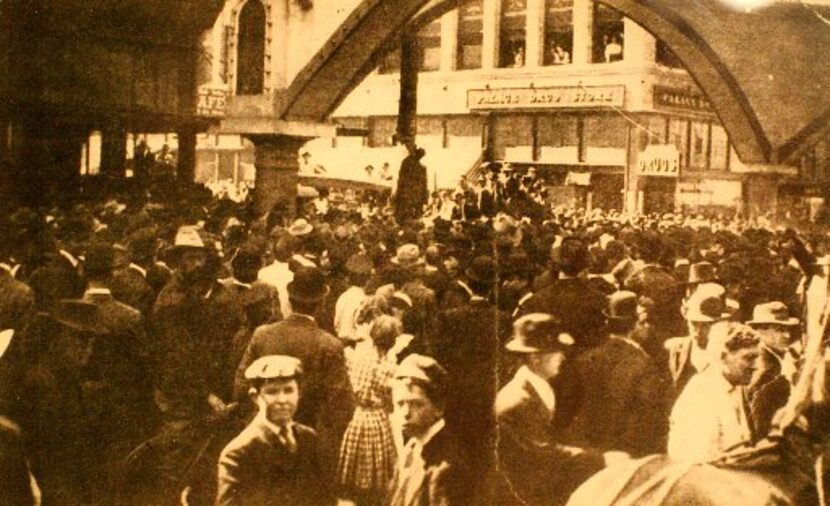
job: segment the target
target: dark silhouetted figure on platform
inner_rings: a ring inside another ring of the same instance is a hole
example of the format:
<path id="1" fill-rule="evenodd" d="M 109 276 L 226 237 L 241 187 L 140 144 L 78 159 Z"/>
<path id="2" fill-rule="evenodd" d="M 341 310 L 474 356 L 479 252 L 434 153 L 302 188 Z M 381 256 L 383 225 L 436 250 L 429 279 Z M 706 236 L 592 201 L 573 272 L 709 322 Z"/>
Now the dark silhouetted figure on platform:
<path id="1" fill-rule="evenodd" d="M 425 155 L 425 149 L 417 148 L 413 142 L 408 142 L 407 147 L 409 154 L 402 162 L 397 184 L 394 214 L 398 223 L 402 224 L 409 220 L 421 218 L 423 214 L 423 207 L 427 203 L 429 196 L 427 185 L 428 184 L 426 168 L 420 161 Z"/>

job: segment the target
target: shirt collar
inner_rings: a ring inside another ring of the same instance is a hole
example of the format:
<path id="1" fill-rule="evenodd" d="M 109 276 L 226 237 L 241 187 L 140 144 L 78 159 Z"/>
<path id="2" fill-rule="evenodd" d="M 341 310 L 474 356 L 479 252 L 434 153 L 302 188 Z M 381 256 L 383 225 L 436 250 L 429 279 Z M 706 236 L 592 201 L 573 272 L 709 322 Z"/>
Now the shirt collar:
<path id="1" fill-rule="evenodd" d="M 554 396 L 553 390 L 549 383 L 543 378 L 532 371 L 525 365 L 522 365 L 517 372 L 517 376 L 529 382 L 543 400 Z"/>
<path id="2" fill-rule="evenodd" d="M 98 295 L 111 295 L 111 289 L 104 287 L 94 287 L 86 289 L 85 295 L 95 296 Z"/>
<path id="3" fill-rule="evenodd" d="M 294 311 L 293 311 L 291 315 L 291 316 L 295 316 L 305 320 L 311 321 L 312 323 L 316 323 L 316 319 L 314 316 L 301 313 Z"/>
<path id="4" fill-rule="evenodd" d="M 252 284 L 248 283 L 245 283 L 240 281 L 235 278 L 232 278 L 232 283 L 233 285 L 245 288 L 250 289 L 252 288 Z"/>
<path id="5" fill-rule="evenodd" d="M 63 249 L 61 249 L 60 251 L 59 249 L 59 254 L 68 260 L 73 267 L 76 268 L 78 267 L 79 261 L 76 257 L 67 251 Z"/>
<path id="6" fill-rule="evenodd" d="M 275 435 L 279 437 L 285 429 L 289 429 L 293 428 L 293 420 L 282 426 L 275 424 L 269 420 L 267 418 L 262 410 L 257 416 L 260 423 L 271 431 Z"/>
<path id="7" fill-rule="evenodd" d="M 4 270 L 9 273 L 12 277 L 15 277 L 18 270 L 19 270 L 20 266 L 20 265 L 11 266 L 10 264 L 4 262 L 0 262 L 0 269 Z"/>
<path id="8" fill-rule="evenodd" d="M 439 432 L 445 427 L 445 422 L 443 417 L 436 422 L 422 435 L 414 438 L 422 447 L 426 446 L 435 436 Z"/>
<path id="9" fill-rule="evenodd" d="M 622 335 L 616 335 L 612 334 L 610 337 L 626 343 L 643 352 L 646 353 L 642 346 L 637 342 L 629 337 Z"/>
<path id="10" fill-rule="evenodd" d="M 134 263 L 130 263 L 128 267 L 134 270 L 146 278 L 147 274 L 147 270 L 140 266 Z"/>

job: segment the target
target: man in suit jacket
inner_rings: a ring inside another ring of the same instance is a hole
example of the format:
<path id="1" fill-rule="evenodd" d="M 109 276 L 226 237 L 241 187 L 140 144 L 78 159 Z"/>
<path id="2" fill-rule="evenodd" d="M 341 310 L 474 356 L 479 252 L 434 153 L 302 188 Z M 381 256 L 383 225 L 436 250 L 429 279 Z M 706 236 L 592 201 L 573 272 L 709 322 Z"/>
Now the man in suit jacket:
<path id="1" fill-rule="evenodd" d="M 301 395 L 301 388 L 298 381 L 302 374 L 301 362 L 292 356 L 267 355 L 256 360 L 245 370 L 245 376 L 251 385 L 249 395 L 258 408 L 257 417 L 223 449 L 218 462 L 218 489 L 216 502 L 217 506 L 248 505 L 305 505 L 312 506 L 334 504 L 330 483 L 323 476 L 316 433 L 313 429 L 293 420 Z"/>
<path id="2" fill-rule="evenodd" d="M 697 288 L 687 301 L 684 315 L 688 324 L 689 336 L 673 338 L 666 341 L 664 345 L 668 353 L 668 368 L 674 388 L 674 397 L 679 396 L 685 386 L 694 375 L 707 367 L 709 360 L 709 355 L 706 351 L 710 328 L 716 322 L 730 318 L 738 308 L 738 303 L 725 297 L 725 288 L 714 283 L 704 283 Z"/>
<path id="3" fill-rule="evenodd" d="M 575 370 L 586 386 L 581 404 L 569 431 L 573 444 L 607 450 L 623 451 L 637 457 L 664 451 L 668 429 L 668 417 L 670 402 L 669 382 L 667 376 L 662 374 L 651 356 L 641 346 L 641 319 L 643 311 L 634 292 L 618 291 L 609 298 L 609 308 L 606 314 L 610 336 L 606 342 L 576 359 Z"/>
<path id="4" fill-rule="evenodd" d="M 447 373 L 434 359 L 413 353 L 403 360 L 396 370 L 393 385 L 393 403 L 402 421 L 404 434 L 408 441 L 398 458 L 390 488 L 388 505 L 392 506 L 488 504 L 486 496 L 471 478 L 469 462 L 452 432 L 446 425 L 443 417 L 448 389 Z"/>
<path id="5" fill-rule="evenodd" d="M 114 272 L 111 288 L 116 299 L 140 311 L 145 318 L 149 318 L 158 292 L 153 289 L 147 279 L 148 271 L 153 267 L 157 241 L 156 232 L 154 228 L 144 228 L 136 231 L 128 238 L 127 247 L 129 253 L 130 263 L 127 267 Z"/>
<path id="6" fill-rule="evenodd" d="M 514 324 L 514 338 L 505 345 L 507 350 L 522 356 L 523 363 L 511 381 L 500 390 L 496 399 L 495 408 L 500 430 L 498 453 L 503 483 L 499 491 L 499 503 L 509 504 L 516 503 L 534 505 L 563 504 L 580 483 L 603 467 L 604 460 L 602 455 L 560 445 L 553 441 L 551 434 L 551 424 L 555 410 L 556 398 L 548 382 L 558 375 L 575 342 L 555 318 L 548 314 L 532 313 L 519 318 Z"/>
<path id="7" fill-rule="evenodd" d="M 291 315 L 281 322 L 262 326 L 255 331 L 238 367 L 235 383 L 235 398 L 241 400 L 245 392 L 244 372 L 257 358 L 267 355 L 286 355 L 296 357 L 304 364 L 303 394 L 298 407 L 296 418 L 299 422 L 308 425 L 317 430 L 320 436 L 320 446 L 327 472 L 334 472 L 342 436 L 352 416 L 354 409 L 354 399 L 347 373 L 341 341 L 319 328 L 313 315 L 328 291 L 322 271 L 315 267 L 301 267 L 294 273 L 294 278 L 288 285 L 288 292 L 293 310 Z"/>
<path id="8" fill-rule="evenodd" d="M 440 312 L 437 333 L 430 345 L 435 357 L 447 370 L 451 386 L 445 415 L 448 426 L 453 432 L 466 435 L 462 442 L 478 477 L 484 477 L 494 464 L 495 419 L 492 409 L 496 394 L 496 366 L 501 346 L 511 327 L 510 317 L 489 301 L 490 293 L 497 279 L 497 265 L 488 255 L 475 258 L 465 273 L 472 294 L 469 302 L 457 308 Z"/>

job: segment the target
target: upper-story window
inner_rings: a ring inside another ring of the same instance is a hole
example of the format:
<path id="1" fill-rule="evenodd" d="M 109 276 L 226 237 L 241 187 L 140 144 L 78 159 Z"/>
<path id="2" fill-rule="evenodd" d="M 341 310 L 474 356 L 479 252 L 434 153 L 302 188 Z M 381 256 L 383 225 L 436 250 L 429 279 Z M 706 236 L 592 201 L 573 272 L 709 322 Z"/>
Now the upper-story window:
<path id="1" fill-rule="evenodd" d="M 440 19 L 428 24 L 419 31 L 417 36 L 418 44 L 418 69 L 421 71 L 434 71 L 439 70 L 440 66 L 441 44 L 441 24 Z"/>
<path id="2" fill-rule="evenodd" d="M 483 0 L 473 0 L 462 5 L 459 9 L 459 21 L 457 33 L 457 47 L 456 66 L 457 70 L 476 69 L 481 68 L 482 64 L 483 22 Z"/>
<path id="3" fill-rule="evenodd" d="M 623 15 L 619 12 L 595 1 L 593 16 L 593 37 L 592 35 L 593 46 L 592 63 L 599 63 L 622 61 L 624 53 L 624 26 Z"/>
<path id="4" fill-rule="evenodd" d="M 666 43 L 659 39 L 656 40 L 656 62 L 664 66 L 672 68 L 684 68 L 683 64 L 676 55 L 669 47 Z"/>
<path id="5" fill-rule="evenodd" d="M 266 18 L 266 8 L 260 0 L 248 0 L 243 7 L 239 15 L 237 70 L 236 95 L 255 95 L 262 94 L 264 89 L 265 32 Z"/>
<path id="6" fill-rule="evenodd" d="M 526 16 L 526 0 L 502 0 L 499 39 L 500 43 L 499 60 L 499 68 L 517 68 L 525 66 Z"/>
<path id="7" fill-rule="evenodd" d="M 543 64 L 548 65 L 559 65 L 571 63 L 571 58 L 573 46 L 573 0 L 545 0 L 545 43 Z"/>

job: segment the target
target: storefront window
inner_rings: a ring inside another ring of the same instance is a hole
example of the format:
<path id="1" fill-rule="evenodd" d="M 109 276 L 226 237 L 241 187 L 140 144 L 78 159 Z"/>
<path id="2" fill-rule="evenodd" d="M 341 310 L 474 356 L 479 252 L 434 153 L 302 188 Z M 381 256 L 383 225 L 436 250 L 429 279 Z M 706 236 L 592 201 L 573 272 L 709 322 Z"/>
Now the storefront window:
<path id="1" fill-rule="evenodd" d="M 707 170 L 707 158 L 709 131 L 709 126 L 708 122 L 703 122 L 693 121 L 691 124 L 691 142 L 690 149 L 689 168 L 693 170 Z"/>
<path id="2" fill-rule="evenodd" d="M 711 135 L 710 140 L 711 144 L 710 153 L 710 162 L 709 166 L 710 170 L 726 170 L 728 167 L 728 136 L 724 128 L 719 125 L 713 124 L 711 127 Z"/>
<path id="3" fill-rule="evenodd" d="M 525 66 L 526 14 L 526 0 L 502 0 L 500 31 L 500 39 L 499 68 L 516 68 Z"/>
<path id="4" fill-rule="evenodd" d="M 546 0 L 545 11 L 545 42 L 544 65 L 559 65 L 571 63 L 571 57 L 573 45 L 573 0 Z"/>
<path id="5" fill-rule="evenodd" d="M 514 160 L 520 158 L 529 160 L 532 156 L 532 117 L 523 115 L 504 115 L 496 118 L 493 131 L 494 151 L 494 155 L 495 159 L 510 159 Z"/>
<path id="6" fill-rule="evenodd" d="M 482 50 L 483 32 L 482 13 L 483 11 L 482 0 L 473 0 L 462 5 L 459 10 L 459 22 L 458 31 L 456 68 L 460 70 L 481 68 L 482 64 Z"/>
<path id="7" fill-rule="evenodd" d="M 439 70 L 440 66 L 441 40 L 441 25 L 439 19 L 423 27 L 418 34 L 418 48 L 419 58 L 418 67 L 420 71 L 434 71 Z"/>
<path id="8" fill-rule="evenodd" d="M 682 119 L 669 119 L 669 137 L 668 142 L 676 146 L 680 155 L 680 169 L 683 170 L 688 167 L 687 160 L 688 147 L 687 136 L 689 121 Z"/>
<path id="9" fill-rule="evenodd" d="M 656 62 L 661 65 L 672 68 L 684 68 L 683 64 L 666 43 L 659 39 L 656 42 Z"/>
<path id="10" fill-rule="evenodd" d="M 619 12 L 595 1 L 593 16 L 593 48 L 592 63 L 599 63 L 622 61 L 624 52 L 624 28 L 623 15 Z"/>

